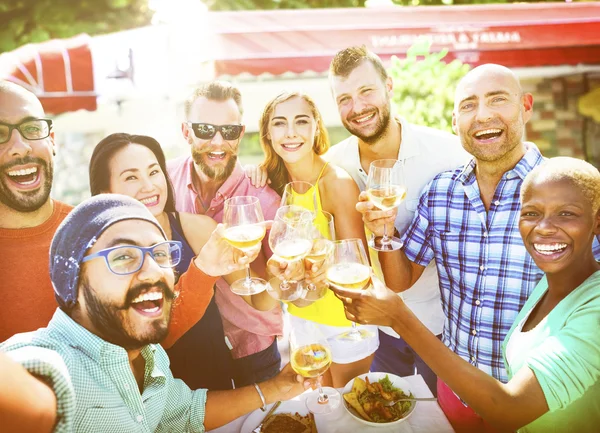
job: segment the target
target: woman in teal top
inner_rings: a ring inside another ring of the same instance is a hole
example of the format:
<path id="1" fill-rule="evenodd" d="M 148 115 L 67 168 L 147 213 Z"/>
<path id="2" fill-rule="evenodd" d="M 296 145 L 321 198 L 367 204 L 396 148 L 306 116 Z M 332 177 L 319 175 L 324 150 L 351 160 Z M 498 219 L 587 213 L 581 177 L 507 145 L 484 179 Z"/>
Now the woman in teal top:
<path id="1" fill-rule="evenodd" d="M 584 161 L 564 157 L 549 160 L 534 169 L 525 179 L 521 192 L 520 232 L 528 252 L 545 274 L 519 314 L 503 345 L 510 380 L 506 385 L 484 373 L 449 350 L 426 329 L 394 293 L 381 287 L 369 293 L 357 294 L 336 288 L 336 292 L 344 302 L 348 312 L 356 317 L 358 322 L 392 326 L 422 357 L 442 380 L 485 420 L 501 431 L 518 431 L 530 433 L 569 432 L 600 432 L 600 266 L 592 252 L 593 242 L 600 233 L 600 171 Z"/>

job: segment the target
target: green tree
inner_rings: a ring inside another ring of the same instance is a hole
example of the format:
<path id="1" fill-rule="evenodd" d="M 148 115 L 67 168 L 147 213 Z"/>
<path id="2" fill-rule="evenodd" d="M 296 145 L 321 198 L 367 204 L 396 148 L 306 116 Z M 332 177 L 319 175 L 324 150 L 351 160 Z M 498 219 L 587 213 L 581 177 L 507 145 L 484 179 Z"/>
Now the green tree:
<path id="1" fill-rule="evenodd" d="M 455 89 L 458 82 L 469 70 L 470 66 L 457 60 L 448 63 L 442 62 L 447 53 L 447 49 L 437 53 L 430 53 L 430 42 L 422 41 L 412 46 L 408 51 L 406 59 L 392 58 L 392 64 L 388 71 L 394 82 L 394 90 L 393 103 L 401 114 L 411 122 L 444 130 L 451 131 L 451 120 Z"/>
<path id="2" fill-rule="evenodd" d="M 1 0 L 0 5 L 0 52 L 9 51 L 31 42 L 39 42 L 54 38 L 66 38 L 84 32 L 92 35 L 117 31 L 149 24 L 153 14 L 148 8 L 148 0 L 81 0 L 77 1 L 67 0 Z"/>

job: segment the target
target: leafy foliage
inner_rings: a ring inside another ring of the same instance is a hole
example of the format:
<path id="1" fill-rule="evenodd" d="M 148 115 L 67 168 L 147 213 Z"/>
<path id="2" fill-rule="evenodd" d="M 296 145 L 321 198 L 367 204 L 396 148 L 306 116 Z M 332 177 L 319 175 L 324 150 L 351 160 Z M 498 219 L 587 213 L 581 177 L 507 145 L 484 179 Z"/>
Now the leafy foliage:
<path id="1" fill-rule="evenodd" d="M 210 10 L 257 10 L 280 9 L 328 8 L 361 7 L 369 0 L 203 0 Z M 494 3 L 538 2 L 549 1 L 562 1 L 560 0 L 391 0 L 391 2 L 398 5 L 411 6 L 444 5 L 456 5 Z"/>
<path id="2" fill-rule="evenodd" d="M 388 71 L 394 82 L 394 90 L 393 103 L 401 114 L 411 122 L 451 132 L 451 121 L 455 88 L 458 82 L 468 71 L 470 66 L 457 60 L 446 64 L 442 60 L 447 54 L 447 49 L 437 53 L 430 53 L 430 43 L 426 41 L 415 43 L 408 51 L 405 59 L 392 58 L 392 64 Z"/>
<path id="3" fill-rule="evenodd" d="M 27 43 L 38 42 L 54 38 L 66 38 L 84 32 L 92 35 L 117 31 L 149 24 L 152 16 L 147 4 L 147 0 L 2 0 L 0 4 L 0 52 L 9 51 Z"/>

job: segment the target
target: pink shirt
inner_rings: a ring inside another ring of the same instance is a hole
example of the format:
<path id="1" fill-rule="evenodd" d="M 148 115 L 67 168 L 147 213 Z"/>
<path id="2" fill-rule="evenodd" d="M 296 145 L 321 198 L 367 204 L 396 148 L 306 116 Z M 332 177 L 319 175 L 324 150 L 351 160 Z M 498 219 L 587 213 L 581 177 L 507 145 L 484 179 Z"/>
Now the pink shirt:
<path id="1" fill-rule="evenodd" d="M 283 315 L 279 306 L 268 312 L 261 312 L 251 307 L 240 297 L 231 291 L 228 284 L 222 279 L 217 280 L 215 297 L 223 322 L 224 332 L 232 347 L 232 356 L 236 359 L 254 354 L 266 349 L 272 344 L 274 336 L 283 334 Z M 230 177 L 224 182 L 212 200 L 205 213 L 192 181 L 194 168 L 191 156 L 184 156 L 167 162 L 169 175 L 173 185 L 176 197 L 176 207 L 178 211 L 206 215 L 221 223 L 223 216 L 224 201 L 233 196 L 254 196 L 259 199 L 265 220 L 272 220 L 280 203 L 280 196 L 269 187 L 255 188 L 245 174 L 239 162 Z M 261 254 L 251 265 L 252 269 L 261 276 L 265 275 L 266 264 Z M 266 236 L 263 242 L 263 251 L 269 258 L 271 253 Z"/>

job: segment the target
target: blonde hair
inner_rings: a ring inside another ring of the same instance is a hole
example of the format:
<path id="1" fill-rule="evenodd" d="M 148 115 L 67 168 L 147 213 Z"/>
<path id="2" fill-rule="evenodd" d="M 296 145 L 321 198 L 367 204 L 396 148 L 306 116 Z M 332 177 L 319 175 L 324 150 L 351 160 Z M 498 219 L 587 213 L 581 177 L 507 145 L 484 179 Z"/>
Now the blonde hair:
<path id="1" fill-rule="evenodd" d="M 565 179 L 570 181 L 580 190 L 591 205 L 595 215 L 600 209 L 600 174 L 599 170 L 587 162 L 579 159 L 568 157 L 556 157 L 547 160 L 532 170 L 526 177 L 521 188 L 520 199 L 522 204 L 524 195 L 533 182 L 555 181 Z"/>
<path id="2" fill-rule="evenodd" d="M 265 168 L 271 181 L 271 188 L 281 195 L 285 186 L 289 181 L 289 175 L 282 158 L 274 151 L 271 141 L 268 137 L 271 117 L 277 105 L 297 97 L 302 99 L 308 103 L 317 126 L 315 137 L 312 148 L 316 155 L 323 155 L 330 147 L 329 137 L 321 115 L 314 101 L 309 96 L 299 92 L 285 92 L 280 94 L 267 103 L 260 118 L 259 127 L 259 134 L 261 146 L 265 155 L 265 160 L 261 163 L 261 167 Z"/>

